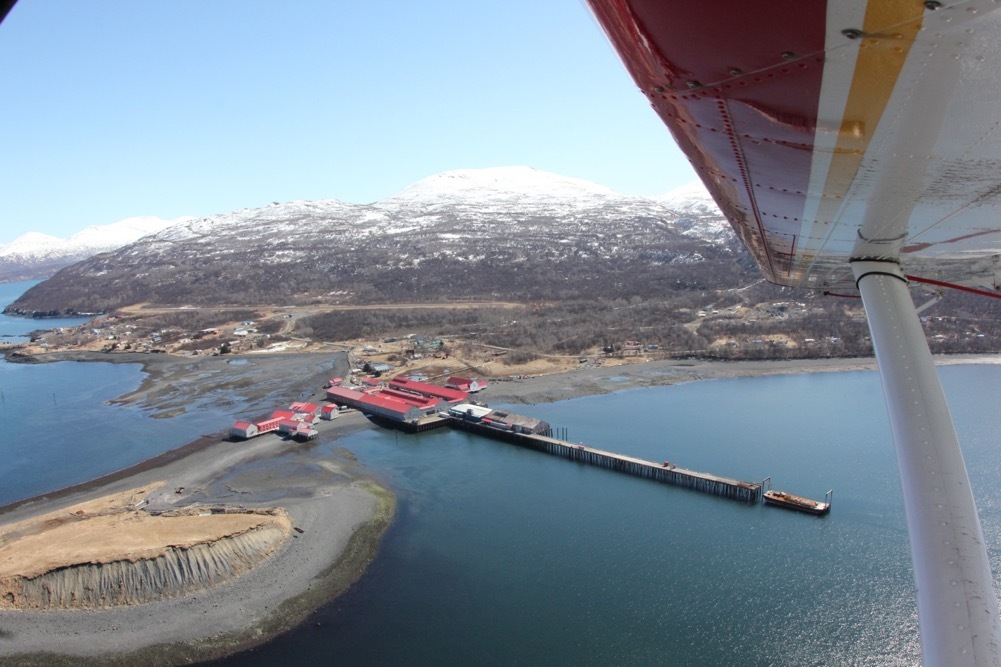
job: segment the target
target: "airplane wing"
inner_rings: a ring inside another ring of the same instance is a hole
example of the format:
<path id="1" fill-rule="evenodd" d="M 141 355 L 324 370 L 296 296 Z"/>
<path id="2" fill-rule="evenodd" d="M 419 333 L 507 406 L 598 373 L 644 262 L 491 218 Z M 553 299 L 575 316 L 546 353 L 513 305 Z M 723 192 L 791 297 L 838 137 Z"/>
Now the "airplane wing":
<path id="1" fill-rule="evenodd" d="M 17 0 L 0 0 L 0 23 L 2 23 L 4 19 L 9 12 L 13 7 Z"/>
<path id="2" fill-rule="evenodd" d="M 1001 665 L 1001 623 L 985 542 L 955 430 L 907 285 L 915 280 L 984 288 L 990 294 L 998 293 L 1001 240 L 1001 16 L 998 0 L 798 0 L 679 2 L 656 0 L 586 0 L 633 78 L 665 123 L 768 280 L 781 285 L 828 290 L 860 290 L 879 366 L 898 460 L 915 576 L 924 666 Z"/>
<path id="3" fill-rule="evenodd" d="M 703 181 L 769 280 L 782 285 L 829 289 L 856 287 L 847 259 L 854 257 L 897 258 L 907 275 L 998 289 L 1001 244 L 1001 14 L 992 0 L 971 2 L 772 0 L 766 3 L 718 2 L 669 3 L 652 0 L 593 0 L 590 4 L 634 79 L 688 156 Z"/>

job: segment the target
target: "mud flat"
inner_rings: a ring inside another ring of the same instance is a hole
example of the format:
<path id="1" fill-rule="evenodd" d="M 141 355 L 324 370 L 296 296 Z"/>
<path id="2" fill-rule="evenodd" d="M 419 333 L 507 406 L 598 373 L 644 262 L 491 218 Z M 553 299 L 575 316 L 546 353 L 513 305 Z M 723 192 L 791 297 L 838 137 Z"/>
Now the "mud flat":
<path id="1" fill-rule="evenodd" d="M 686 382 L 715 379 L 814 372 L 825 372 L 876 369 L 875 359 L 857 359 L 774 360 L 762 361 L 662 360 L 611 365 L 585 366 L 560 374 L 519 377 L 499 381 L 492 379 L 484 399 L 493 403 L 521 403 L 528 404 L 545 403 L 638 388 L 672 385 Z"/>
<path id="2" fill-rule="evenodd" d="M 188 357 L 159 354 L 71 351 L 32 355 L 13 350 L 5 354 L 7 361 L 14 363 L 45 363 L 67 361 L 98 362 L 140 365 L 145 376 L 137 389 L 117 398 L 113 403 L 138 404 L 153 411 L 153 416 L 167 418 L 198 407 L 229 408 L 235 405 L 245 405 L 250 413 L 270 411 L 296 400 L 322 400 L 325 396 L 322 388 L 325 381 L 337 375 L 344 375 L 348 372 L 347 356 L 344 352 L 287 354 L 265 353 Z"/>
<path id="3" fill-rule="evenodd" d="M 878 369 L 874 358 L 831 358 L 827 359 L 804 359 L 748 361 L 664 360 L 599 366 L 586 366 L 563 373 L 515 378 L 505 380 L 489 379 L 489 386 L 482 399 L 492 404 L 528 404 L 545 403 L 638 388 L 669 385 L 701 380 L 824 372 L 839 372 Z M 974 364 L 1001 364 L 1001 355 L 950 355 L 935 357 L 935 365 Z"/>
<path id="4" fill-rule="evenodd" d="M 148 376 L 137 390 L 119 398 L 117 402 L 142 404 L 168 416 L 183 401 L 189 401 L 192 394 L 237 394 L 246 402 L 256 402 L 270 409 L 279 404 L 299 399 L 321 401 L 326 397 L 321 384 L 330 377 L 347 375 L 348 365 L 344 353 L 299 353 L 189 358 L 143 354 L 110 354 L 83 351 L 54 353 L 19 359 L 7 357 L 12 361 L 45 363 L 51 361 L 97 361 L 141 364 Z M 511 369 L 513 377 L 488 377 L 489 387 L 482 399 L 496 403 L 543 403 L 636 388 L 667 385 L 700 380 L 785 374 L 870 370 L 877 369 L 876 360 L 872 357 L 746 361 L 618 359 L 599 366 L 589 365 L 562 372 L 522 375 Z M 950 355 L 935 357 L 936 365 L 1001 363 L 1001 355 Z M 290 395 L 289 378 L 298 378 L 299 396 Z"/>

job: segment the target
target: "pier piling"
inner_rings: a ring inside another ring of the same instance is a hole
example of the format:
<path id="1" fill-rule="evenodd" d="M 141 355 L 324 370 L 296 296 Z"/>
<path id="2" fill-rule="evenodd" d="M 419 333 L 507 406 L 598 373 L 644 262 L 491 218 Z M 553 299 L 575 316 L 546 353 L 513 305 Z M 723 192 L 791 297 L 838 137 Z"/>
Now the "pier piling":
<path id="1" fill-rule="evenodd" d="M 761 483 L 742 481 L 682 468 L 667 463 L 659 464 L 645 460 L 541 435 L 523 433 L 497 428 L 478 422 L 452 417 L 449 421 L 450 426 L 571 460 L 619 472 L 734 500 L 751 503 L 760 502 L 762 491 Z"/>

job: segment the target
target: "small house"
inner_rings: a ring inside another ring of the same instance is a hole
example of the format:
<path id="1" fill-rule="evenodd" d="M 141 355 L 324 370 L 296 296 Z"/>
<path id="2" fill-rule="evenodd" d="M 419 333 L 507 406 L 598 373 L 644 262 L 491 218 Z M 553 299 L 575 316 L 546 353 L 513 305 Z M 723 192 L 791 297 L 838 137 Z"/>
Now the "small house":
<path id="1" fill-rule="evenodd" d="M 299 420 L 291 419 L 284 419 L 279 422 L 278 432 L 284 435 L 292 435 L 296 433 L 301 423 Z"/>
<path id="2" fill-rule="evenodd" d="M 487 382 L 474 379 L 470 379 L 453 376 L 446 380 L 445 387 L 468 393 L 475 393 L 481 391 L 487 387 Z"/>
<path id="3" fill-rule="evenodd" d="M 244 421 L 236 421 L 229 431 L 230 436 L 236 438 L 249 439 L 259 435 L 259 430 L 256 424 Z"/>

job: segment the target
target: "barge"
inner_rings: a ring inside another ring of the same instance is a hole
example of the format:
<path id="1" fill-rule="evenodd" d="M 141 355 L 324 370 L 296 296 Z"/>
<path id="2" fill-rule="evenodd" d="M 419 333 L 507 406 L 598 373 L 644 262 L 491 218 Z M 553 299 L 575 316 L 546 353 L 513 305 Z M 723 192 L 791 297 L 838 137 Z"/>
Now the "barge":
<path id="1" fill-rule="evenodd" d="M 825 501 L 818 501 L 780 491 L 769 489 L 762 494 L 762 498 L 764 503 L 784 508 L 803 512 L 816 515 L 824 515 L 830 512 L 833 490 L 829 490 L 825 496 Z"/>

